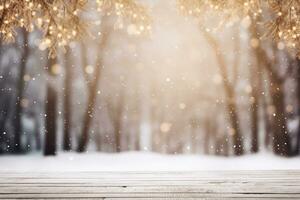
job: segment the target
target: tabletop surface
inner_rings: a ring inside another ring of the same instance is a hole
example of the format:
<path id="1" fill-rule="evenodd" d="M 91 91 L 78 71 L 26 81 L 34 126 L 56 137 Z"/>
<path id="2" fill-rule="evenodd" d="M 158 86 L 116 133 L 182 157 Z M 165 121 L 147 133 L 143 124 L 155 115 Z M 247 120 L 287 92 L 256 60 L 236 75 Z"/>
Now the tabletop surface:
<path id="1" fill-rule="evenodd" d="M 157 199 L 260 199 L 300 199 L 300 171 L 289 170 L 287 171 L 212 171 L 178 172 L 22 172 L 0 171 L 0 199 L 104 199 L 108 200 L 121 199 L 132 199 L 136 200 Z"/>

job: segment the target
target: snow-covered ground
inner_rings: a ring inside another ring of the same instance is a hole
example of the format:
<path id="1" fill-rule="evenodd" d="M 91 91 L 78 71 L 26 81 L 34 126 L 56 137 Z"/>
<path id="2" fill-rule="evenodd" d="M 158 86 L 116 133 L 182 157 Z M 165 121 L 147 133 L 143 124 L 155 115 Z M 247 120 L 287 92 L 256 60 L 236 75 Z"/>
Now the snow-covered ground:
<path id="1" fill-rule="evenodd" d="M 228 158 L 211 156 L 195 155 L 164 155 L 146 152 L 127 152 L 125 153 L 116 154 L 94 153 L 87 153 L 83 154 L 71 153 L 60 153 L 54 157 L 44 157 L 39 154 L 34 154 L 14 156 L 0 156 L 0 171 L 74 171 L 185 171 L 208 170 L 271 170 L 294 169 L 300 169 L 300 157 L 290 158 L 283 158 L 275 156 L 269 153 L 262 153 L 254 155 L 247 155 L 240 157 L 234 157 Z"/>

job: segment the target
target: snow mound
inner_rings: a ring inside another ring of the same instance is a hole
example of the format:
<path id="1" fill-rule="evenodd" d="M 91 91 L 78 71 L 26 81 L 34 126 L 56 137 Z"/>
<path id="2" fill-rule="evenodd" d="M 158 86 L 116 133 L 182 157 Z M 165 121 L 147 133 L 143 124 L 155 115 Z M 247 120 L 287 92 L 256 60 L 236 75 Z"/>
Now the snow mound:
<path id="1" fill-rule="evenodd" d="M 126 152 L 117 154 L 99 153 L 93 153 L 80 154 L 76 153 L 60 153 L 56 156 L 52 157 L 45 157 L 39 154 L 34 154 L 14 156 L 0 156 L 0 171 L 190 171 L 213 170 L 293 170 L 300 169 L 300 161 L 299 157 L 291 158 L 286 158 L 278 157 L 269 153 L 262 153 L 251 155 L 247 155 L 239 157 L 222 157 L 198 155 L 165 155 L 147 152 Z"/>

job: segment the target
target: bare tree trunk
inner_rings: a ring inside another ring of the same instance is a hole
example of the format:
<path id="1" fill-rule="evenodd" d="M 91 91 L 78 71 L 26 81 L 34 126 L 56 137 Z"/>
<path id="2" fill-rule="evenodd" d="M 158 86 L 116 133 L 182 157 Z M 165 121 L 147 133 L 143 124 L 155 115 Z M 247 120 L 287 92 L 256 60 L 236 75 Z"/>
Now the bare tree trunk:
<path id="1" fill-rule="evenodd" d="M 196 154 L 197 152 L 198 140 L 198 136 L 197 138 L 198 134 L 198 130 L 197 128 L 193 128 L 192 130 L 192 134 L 191 136 L 192 142 L 191 147 L 192 153 Z"/>
<path id="2" fill-rule="evenodd" d="M 285 103 L 284 96 L 283 81 L 278 76 L 278 75 L 273 72 L 269 72 L 270 79 L 271 83 L 270 88 L 270 92 L 272 101 L 275 111 L 273 114 L 273 120 L 272 124 L 273 128 L 273 150 L 275 154 L 283 156 L 290 156 L 291 154 L 290 140 L 289 133 L 287 126 L 287 121 L 285 110 Z"/>
<path id="3" fill-rule="evenodd" d="M 45 112 L 44 124 L 45 128 L 44 127 L 45 132 L 44 153 L 45 156 L 50 155 L 55 155 L 56 153 L 56 145 L 57 123 L 57 92 L 55 89 L 54 84 L 51 84 L 51 81 L 47 80 L 46 85 L 46 91 Z M 47 71 L 48 78 L 53 77 L 57 75 L 55 70 L 52 69 L 57 62 L 57 57 L 53 58 L 47 58 L 47 62 L 45 67 L 46 73 Z"/>
<path id="4" fill-rule="evenodd" d="M 116 152 L 121 152 L 121 120 L 119 119 L 115 119 L 114 127 L 115 131 L 114 129 L 115 134 L 116 150 Z"/>
<path id="5" fill-rule="evenodd" d="M 211 132 L 211 123 L 209 119 L 205 119 L 205 122 L 204 127 L 205 125 L 204 129 L 205 128 L 204 132 L 205 130 L 204 137 L 204 154 L 209 155 L 210 153 L 210 137 L 212 133 Z"/>
<path id="6" fill-rule="evenodd" d="M 270 64 L 266 61 L 265 60 L 265 65 L 269 65 L 269 66 L 266 67 L 268 71 L 268 74 L 270 78 L 270 94 L 272 102 L 273 107 L 274 105 L 274 110 L 272 123 L 273 143 L 273 150 L 275 154 L 283 156 L 290 156 L 291 154 L 290 140 L 289 133 L 286 120 L 287 120 L 285 110 L 285 102 L 284 95 L 283 82 L 273 71 L 269 71 L 271 70 L 271 68 Z M 263 53 L 259 53 L 260 55 Z M 266 58 L 262 58 L 260 59 L 264 59 Z"/>
<path id="7" fill-rule="evenodd" d="M 224 135 L 223 144 L 223 155 L 225 156 L 229 156 L 229 146 L 228 141 L 229 143 L 228 136 L 226 135 Z"/>
<path id="8" fill-rule="evenodd" d="M 234 153 L 236 155 L 241 155 L 244 153 L 243 144 L 243 139 L 241 135 L 241 132 L 239 126 L 239 121 L 238 117 L 237 110 L 235 103 L 231 102 L 229 104 L 227 99 L 227 109 L 229 113 L 230 117 L 231 124 L 233 133 Z"/>
<path id="9" fill-rule="evenodd" d="M 6 132 L 5 131 L 6 129 L 6 123 L 9 117 L 9 109 L 10 99 L 6 97 L 3 97 L 1 96 L 1 100 L 3 100 L 2 98 L 5 98 L 3 103 L 3 101 L 1 103 L 3 109 L 1 110 L 0 117 L 0 145 L 3 144 L 5 144 L 3 149 L 7 149 L 6 151 L 10 151 L 7 148 L 7 139 L 6 141 L 7 135 L 2 133 Z M 0 146 L 0 153 L 2 153 L 2 149 Z"/>
<path id="10" fill-rule="evenodd" d="M 275 111 L 273 114 L 272 126 L 273 140 L 273 149 L 274 153 L 280 155 L 285 156 L 289 156 L 291 155 L 291 151 L 289 133 L 287 126 L 285 108 L 285 102 L 284 97 L 283 84 L 281 80 L 276 77 L 274 73 L 267 73 L 269 74 L 271 83 L 270 88 L 270 92 L 273 106 Z"/>
<path id="11" fill-rule="evenodd" d="M 270 142 L 272 135 L 272 130 L 271 126 L 272 127 L 269 115 L 267 110 L 268 108 L 268 106 L 266 102 L 265 102 L 263 106 L 264 107 L 264 111 L 265 125 L 265 138 L 264 136 L 265 146 L 267 148 L 269 148 L 271 141 Z"/>
<path id="12" fill-rule="evenodd" d="M 224 138 L 220 137 L 217 136 L 215 142 L 214 148 L 215 152 L 214 154 L 218 156 L 222 155 L 222 139 Z"/>
<path id="13" fill-rule="evenodd" d="M 140 151 L 141 150 L 140 143 L 140 137 L 139 130 L 137 130 L 135 135 L 136 137 L 136 139 L 134 145 L 134 150 L 136 151 Z"/>
<path id="14" fill-rule="evenodd" d="M 276 154 L 284 156 L 290 156 L 291 154 L 291 149 L 290 142 L 289 131 L 287 127 L 287 118 L 285 110 L 285 102 L 283 85 L 282 81 L 277 78 L 275 78 L 270 72 L 269 74 L 271 77 L 271 96 L 273 105 L 275 108 L 275 113 L 272 115 L 274 116 L 272 126 L 273 124 L 273 149 Z"/>
<path id="15" fill-rule="evenodd" d="M 273 128 L 273 149 L 276 154 L 284 156 L 288 156 L 291 154 L 290 147 L 290 140 L 287 127 L 286 120 L 285 105 L 284 100 L 283 85 L 277 82 L 273 82 L 271 93 L 273 104 L 275 108 Z"/>
<path id="16" fill-rule="evenodd" d="M 253 50 L 254 58 L 256 59 L 256 63 L 252 66 L 250 67 L 251 83 L 252 87 L 251 108 L 250 107 L 251 113 L 251 132 L 252 136 L 251 141 L 251 153 L 255 153 L 259 151 L 259 140 L 258 136 L 259 128 L 258 124 L 259 122 L 259 101 L 261 100 L 262 105 L 263 105 L 265 121 L 265 124 L 266 138 L 269 134 L 269 119 L 267 111 L 266 102 L 266 97 L 262 97 L 261 99 L 259 94 L 262 92 L 263 84 L 262 86 L 263 82 L 262 80 L 264 69 L 263 71 L 262 61 L 260 56 L 261 56 L 259 52 L 261 50 L 258 48 L 254 47 Z M 255 39 L 259 41 L 260 36 L 256 26 L 256 22 L 250 26 L 249 32 L 250 30 L 251 40 Z"/>
<path id="17" fill-rule="evenodd" d="M 244 153 L 243 140 L 241 133 L 241 131 L 239 125 L 238 111 L 236 103 L 236 98 L 234 94 L 234 90 L 225 77 L 224 83 L 225 95 L 226 93 L 226 98 L 225 102 L 227 111 L 229 116 L 229 120 L 231 125 L 233 138 L 234 150 L 234 154 L 238 156 L 238 155 L 242 155 Z M 222 68 L 221 71 L 223 68 L 223 67 L 219 67 Z"/>
<path id="18" fill-rule="evenodd" d="M 122 148 L 121 146 L 122 132 L 122 122 L 124 107 L 124 91 L 121 91 L 120 98 L 116 109 L 113 116 L 112 117 L 114 128 L 115 138 L 116 148 L 116 152 L 121 152 Z"/>
<path id="19" fill-rule="evenodd" d="M 258 131 L 258 103 L 256 102 L 251 102 L 251 131 L 252 135 L 251 144 L 251 152 L 253 153 L 257 153 L 259 150 Z M 257 101 L 257 96 L 256 98 L 255 96 L 253 101 Z"/>
<path id="20" fill-rule="evenodd" d="M 45 140 L 44 155 L 48 156 L 49 155 L 55 155 L 56 153 L 56 113 L 57 95 L 55 89 L 48 85 L 47 90 L 47 96 L 45 112 L 46 112 L 45 122 Z"/>
<path id="21" fill-rule="evenodd" d="M 70 48 L 67 48 L 67 51 L 65 55 L 65 69 L 64 96 L 64 122 L 63 120 L 64 127 L 63 146 L 63 150 L 68 151 L 70 151 L 72 147 L 72 142 L 70 132 L 71 134 L 71 118 L 72 114 L 71 105 L 71 99 L 72 91 L 71 93 L 72 71 L 72 66 L 70 58 L 71 50 Z"/>
<path id="22" fill-rule="evenodd" d="M 29 51 L 28 37 L 29 33 L 25 30 L 23 28 L 22 32 L 23 38 L 23 48 L 20 66 L 20 69 L 18 77 L 17 90 L 17 94 L 15 116 L 15 125 L 14 144 L 15 152 L 19 154 L 22 150 L 21 138 L 22 134 L 22 115 L 23 109 L 21 103 L 24 93 L 24 89 L 25 85 L 24 76 L 26 72 L 26 68 L 27 60 L 29 56 Z"/>
<path id="23" fill-rule="evenodd" d="M 256 66 L 252 66 L 250 70 L 251 71 L 251 75 L 252 95 L 250 98 L 251 126 L 251 152 L 253 153 L 257 153 L 259 150 L 258 131 L 258 124 L 259 118 L 258 120 L 259 96 L 259 90 L 260 92 L 259 86 L 260 88 L 258 81 L 256 77 L 260 75 L 258 71 L 258 67 Z"/>
<path id="24" fill-rule="evenodd" d="M 283 156 L 290 156 L 291 152 L 289 132 L 287 126 L 285 108 L 284 90 L 283 87 L 284 81 L 276 72 L 273 68 L 270 60 L 269 62 L 266 52 L 259 46 L 256 52 L 257 57 L 263 64 L 265 68 L 270 79 L 270 94 L 273 106 L 274 106 L 274 110 L 272 123 L 273 141 L 273 150 L 275 154 Z"/>
<path id="25" fill-rule="evenodd" d="M 100 82 L 101 74 L 103 66 L 103 53 L 105 49 L 107 43 L 109 39 L 109 36 L 111 31 L 111 27 L 107 27 L 106 20 L 105 16 L 102 20 L 104 23 L 102 23 L 102 29 L 103 29 L 102 33 L 102 38 L 100 43 L 98 47 L 98 54 L 95 68 L 96 68 L 94 73 L 95 75 L 94 79 L 91 81 L 88 80 L 88 76 L 85 75 L 86 80 L 88 89 L 88 101 L 86 110 L 84 114 L 84 117 L 82 130 L 80 138 L 79 138 L 77 150 L 78 152 L 82 152 L 86 151 L 87 144 L 89 139 L 89 130 L 92 122 L 97 96 L 98 90 L 98 86 Z M 84 58 L 84 61 L 86 61 L 86 58 Z M 86 64 L 85 62 L 82 64 Z"/>
<path id="26" fill-rule="evenodd" d="M 198 118 L 196 117 L 192 117 L 190 120 L 189 124 L 190 126 L 191 127 L 188 135 L 189 135 L 188 142 L 189 140 L 189 144 L 188 144 L 190 147 L 191 153 L 196 153 L 197 151 L 197 145 L 198 143 L 197 141 L 198 137 L 197 139 L 198 132 L 197 134 L 199 125 L 198 122 Z"/>
<path id="27" fill-rule="evenodd" d="M 238 111 L 236 103 L 236 100 L 234 92 L 234 87 L 229 81 L 228 75 L 226 69 L 227 69 L 225 59 L 222 54 L 219 46 L 217 42 L 209 33 L 204 30 L 202 32 L 204 36 L 214 51 L 217 60 L 218 66 L 222 76 L 223 80 L 223 85 L 225 93 L 225 101 L 226 107 L 229 117 L 229 122 L 231 126 L 234 146 L 233 145 L 234 150 L 234 154 L 238 156 L 243 154 L 244 152 L 243 139 L 241 131 L 239 125 Z"/>
<path id="28" fill-rule="evenodd" d="M 269 112 L 268 111 L 268 105 L 269 107 L 267 100 L 267 93 L 265 90 L 263 97 L 261 97 L 262 103 L 261 101 L 262 105 L 264 121 L 265 136 L 264 137 L 264 144 L 266 148 L 269 148 L 270 144 L 270 142 L 272 134 L 272 123 Z M 268 84 L 268 88 L 270 88 L 270 84 Z M 259 78 L 262 79 L 263 75 Z M 270 89 L 269 90 L 270 92 Z"/>
<path id="29" fill-rule="evenodd" d="M 37 116 L 35 119 L 35 129 L 34 127 L 35 131 L 34 129 L 35 133 L 35 136 L 36 150 L 38 150 L 38 151 L 42 149 L 41 141 L 40 126 L 40 122 Z"/>
<path id="30" fill-rule="evenodd" d="M 296 79 L 297 83 L 297 88 L 298 104 L 298 117 L 299 119 L 297 135 L 297 142 L 295 152 L 295 154 L 299 154 L 300 150 L 300 60 L 298 57 L 297 62 L 297 75 Z"/>
<path id="31" fill-rule="evenodd" d="M 98 87 L 100 81 L 103 64 L 103 53 L 100 51 L 103 51 L 106 45 L 108 38 L 107 39 L 107 34 L 104 34 L 102 41 L 98 48 L 98 56 L 96 65 L 95 76 L 94 80 L 89 83 L 87 81 L 88 91 L 88 99 L 87 108 L 84 115 L 83 125 L 82 132 L 80 137 L 77 151 L 80 152 L 84 152 L 86 149 L 89 137 L 89 131 L 91 123 L 93 118 L 93 114 L 95 109 L 96 99 L 97 95 Z"/>
<path id="32" fill-rule="evenodd" d="M 95 108 L 97 93 L 98 85 L 100 81 L 100 79 L 102 68 L 102 60 L 100 64 L 99 62 L 96 67 L 95 75 L 96 75 L 95 79 L 91 84 L 88 94 L 88 101 L 87 108 L 84 115 L 83 126 L 81 136 L 79 140 L 79 143 L 77 151 L 79 152 L 83 152 L 87 150 L 86 149 L 89 137 L 89 132 L 90 126 L 92 121 Z"/>
<path id="33" fill-rule="evenodd" d="M 137 117 L 134 117 L 134 122 L 133 127 L 134 125 L 135 132 L 134 137 L 135 135 L 134 146 L 134 150 L 139 151 L 141 150 L 140 143 L 141 145 L 140 131 L 140 127 L 142 119 L 142 114 L 141 116 L 142 108 L 140 108 L 141 103 L 140 102 L 141 100 L 137 93 L 134 94 L 136 95 L 135 98 L 136 98 L 135 105 L 135 109 L 137 113 Z M 137 92 L 138 90 L 138 82 L 135 82 L 136 90 Z"/>

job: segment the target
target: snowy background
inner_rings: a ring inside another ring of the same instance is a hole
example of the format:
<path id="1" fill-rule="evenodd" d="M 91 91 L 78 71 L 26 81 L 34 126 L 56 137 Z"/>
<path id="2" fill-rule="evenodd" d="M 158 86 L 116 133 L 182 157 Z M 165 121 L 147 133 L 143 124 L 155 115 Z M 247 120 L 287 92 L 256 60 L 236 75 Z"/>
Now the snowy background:
<path id="1" fill-rule="evenodd" d="M 72 153 L 62 153 L 55 157 L 45 157 L 39 154 L 33 154 L 25 156 L 4 156 L 0 157 L 0 171 L 32 171 L 36 172 L 51 171 L 55 172 L 60 171 L 178 171 L 221 170 L 300 170 L 300 158 L 282 158 L 266 152 L 253 155 L 246 155 L 242 157 L 234 157 L 230 158 L 210 156 L 188 155 L 163 155 L 155 153 L 145 152 L 127 152 L 125 153 L 115 154 L 93 153 L 80 154 Z"/>
<path id="2" fill-rule="evenodd" d="M 84 18 L 95 21 L 89 31 L 97 36 L 91 37 L 87 34 L 81 41 L 72 42 L 64 53 L 61 49 L 55 59 L 50 59 L 46 51 L 39 47 L 41 34 L 37 31 L 29 33 L 19 29 L 15 44 L 1 44 L 0 59 L 0 170 L 49 171 L 155 171 L 231 170 L 300 169 L 300 115 L 299 110 L 300 94 L 300 64 L 282 45 L 270 40 L 259 40 L 262 34 L 261 27 L 257 27 L 247 18 L 225 23 L 223 14 L 211 12 L 202 17 L 201 23 L 193 17 L 182 15 L 175 1 L 144 0 L 139 2 L 151 10 L 152 27 L 151 34 L 138 36 L 132 33 L 137 27 L 128 20 L 120 21 L 113 15 L 105 16 L 92 13 Z M 254 34 L 252 28 L 257 28 Z"/>

